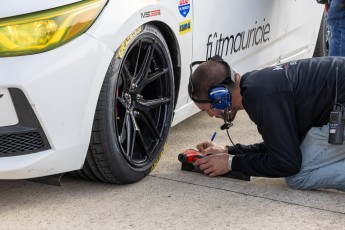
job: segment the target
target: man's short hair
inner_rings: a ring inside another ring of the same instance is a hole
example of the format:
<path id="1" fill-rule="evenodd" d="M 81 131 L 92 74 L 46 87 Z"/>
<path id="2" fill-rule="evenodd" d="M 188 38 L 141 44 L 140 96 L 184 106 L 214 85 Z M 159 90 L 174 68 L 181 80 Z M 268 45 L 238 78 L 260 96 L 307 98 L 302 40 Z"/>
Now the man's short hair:
<path id="1" fill-rule="evenodd" d="M 231 75 L 230 69 L 228 66 L 221 62 L 210 60 L 200 64 L 193 73 L 190 77 L 191 78 L 188 85 L 188 91 L 189 95 L 192 99 L 194 98 L 203 100 L 207 100 L 208 98 L 209 89 L 214 85 L 222 82 Z"/>

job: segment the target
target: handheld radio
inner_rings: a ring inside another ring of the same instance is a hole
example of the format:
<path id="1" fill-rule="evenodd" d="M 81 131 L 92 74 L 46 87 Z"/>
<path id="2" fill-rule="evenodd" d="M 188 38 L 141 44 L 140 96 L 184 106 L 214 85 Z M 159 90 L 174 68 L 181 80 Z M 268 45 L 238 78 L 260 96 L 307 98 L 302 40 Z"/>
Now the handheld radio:
<path id="1" fill-rule="evenodd" d="M 343 143 L 344 129 L 345 113 L 345 109 L 344 105 L 337 103 L 337 98 L 338 78 L 338 67 L 336 67 L 336 83 L 335 100 L 334 104 L 333 109 L 330 114 L 329 123 L 329 134 L 328 143 L 338 145 L 342 145 Z"/>

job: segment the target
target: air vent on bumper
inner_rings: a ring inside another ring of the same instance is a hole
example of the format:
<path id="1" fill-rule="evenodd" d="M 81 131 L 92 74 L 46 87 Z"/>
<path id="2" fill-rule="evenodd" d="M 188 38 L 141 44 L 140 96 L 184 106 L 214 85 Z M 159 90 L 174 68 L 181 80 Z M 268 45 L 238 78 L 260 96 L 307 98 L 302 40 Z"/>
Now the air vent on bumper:
<path id="1" fill-rule="evenodd" d="M 0 157 L 5 157 L 17 155 L 22 155 L 26 154 L 33 153 L 50 149 L 50 146 L 46 137 L 37 118 L 28 101 L 22 91 L 18 89 L 12 88 L 9 91 L 17 114 L 19 121 L 17 125 L 2 127 L 0 127 Z"/>

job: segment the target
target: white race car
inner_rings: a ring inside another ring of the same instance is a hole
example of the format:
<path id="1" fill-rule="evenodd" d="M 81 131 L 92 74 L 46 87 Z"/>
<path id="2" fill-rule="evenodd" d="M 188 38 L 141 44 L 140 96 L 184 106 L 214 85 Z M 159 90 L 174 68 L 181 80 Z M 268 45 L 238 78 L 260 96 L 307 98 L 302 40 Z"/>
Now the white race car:
<path id="1" fill-rule="evenodd" d="M 197 109 L 188 97 L 187 86 L 190 73 L 189 65 L 193 61 L 204 60 L 216 54 L 222 56 L 236 71 L 241 73 L 290 60 L 314 56 L 314 50 L 325 52 L 325 33 L 323 17 L 323 7 L 314 1 L 298 0 L 244 0 L 240 1 L 226 0 L 121 0 L 2 0 L 0 10 L 0 179 L 25 179 L 57 175 L 72 171 L 86 179 L 121 184 L 135 182 L 143 178 L 153 170 L 162 155 L 170 127 L 197 112 Z"/>

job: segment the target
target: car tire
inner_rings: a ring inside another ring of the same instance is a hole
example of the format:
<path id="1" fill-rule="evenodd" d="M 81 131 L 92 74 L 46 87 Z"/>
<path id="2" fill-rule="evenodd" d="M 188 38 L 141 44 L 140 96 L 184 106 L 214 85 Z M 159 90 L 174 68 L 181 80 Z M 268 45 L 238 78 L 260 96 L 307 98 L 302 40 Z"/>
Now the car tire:
<path id="1" fill-rule="evenodd" d="M 148 175 L 156 165 L 162 155 L 173 117 L 174 95 L 174 85 L 173 68 L 168 47 L 161 32 L 154 25 L 146 24 L 136 29 L 132 34 L 127 37 L 115 54 L 110 64 L 101 89 L 94 118 L 90 144 L 84 166 L 76 174 L 85 179 L 110 183 L 125 184 L 136 182 Z"/>
<path id="2" fill-rule="evenodd" d="M 327 56 L 328 54 L 328 31 L 326 22 L 326 18 L 325 14 L 322 18 L 320 25 L 320 27 L 316 44 L 315 49 L 313 55 L 313 57 L 318 57 Z"/>

